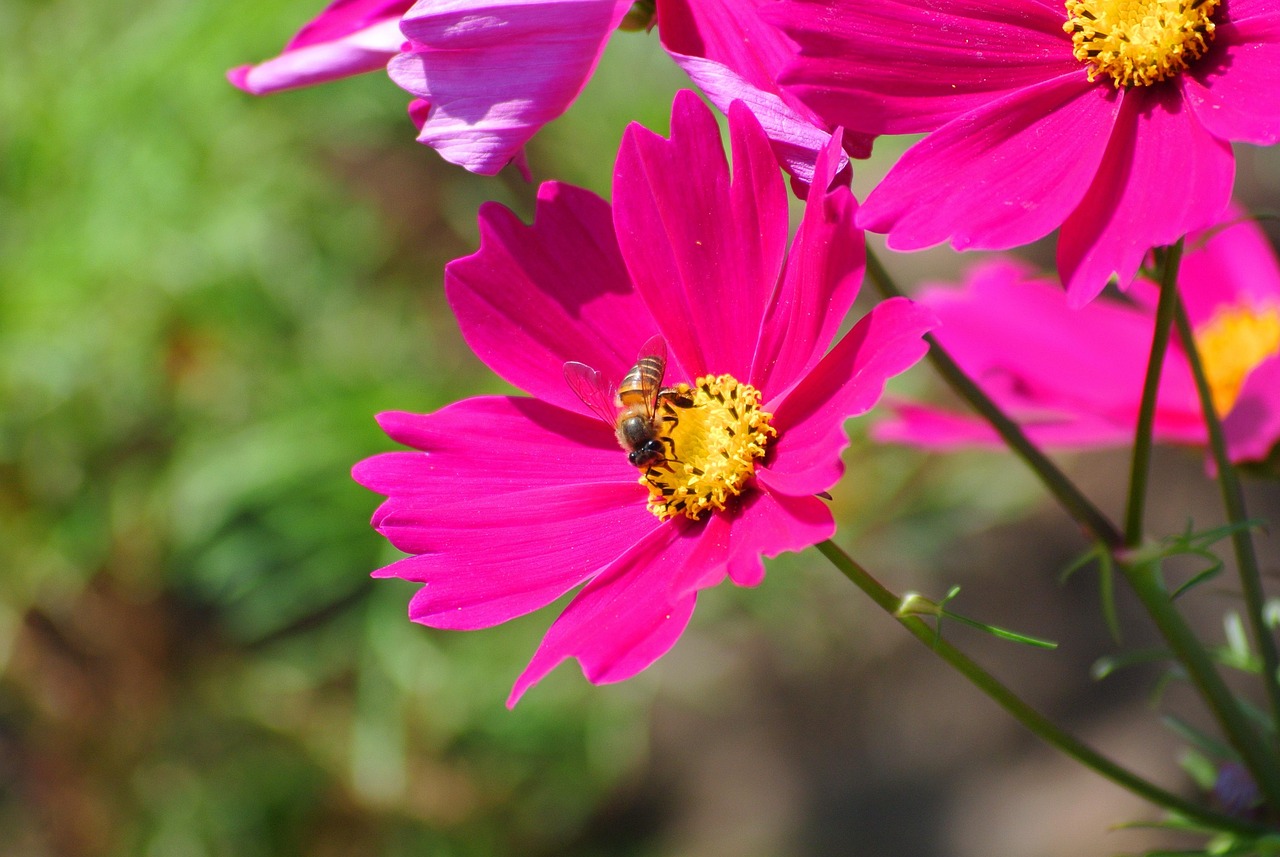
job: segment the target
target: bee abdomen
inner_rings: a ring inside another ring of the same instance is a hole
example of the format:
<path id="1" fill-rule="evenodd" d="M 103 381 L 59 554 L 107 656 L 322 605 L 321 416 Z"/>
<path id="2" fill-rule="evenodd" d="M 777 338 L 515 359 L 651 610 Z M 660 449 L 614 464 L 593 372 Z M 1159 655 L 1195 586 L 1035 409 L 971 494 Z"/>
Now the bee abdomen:
<path id="1" fill-rule="evenodd" d="M 620 405 L 626 406 L 636 402 L 643 402 L 649 397 L 649 391 L 655 391 L 660 387 L 665 370 L 665 360 L 661 357 L 652 355 L 641 358 L 621 381 L 617 393 Z"/>

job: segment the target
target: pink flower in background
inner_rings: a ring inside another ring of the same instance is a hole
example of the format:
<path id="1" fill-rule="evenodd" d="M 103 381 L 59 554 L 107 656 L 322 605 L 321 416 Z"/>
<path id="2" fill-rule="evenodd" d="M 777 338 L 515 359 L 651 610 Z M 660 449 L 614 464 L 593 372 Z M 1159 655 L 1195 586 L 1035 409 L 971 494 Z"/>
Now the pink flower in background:
<path id="1" fill-rule="evenodd" d="M 1107 0 L 887 0 L 871 3 L 830 0 L 789 0 L 770 14 L 800 46 L 801 56 L 782 80 L 828 123 L 871 134 L 932 133 L 907 151 L 859 210 L 859 226 L 887 234 L 890 248 L 909 251 L 949 240 L 956 249 L 1005 249 L 1029 243 L 1060 227 L 1057 265 L 1074 307 L 1092 301 L 1115 272 L 1124 287 L 1134 278 L 1147 251 L 1217 221 L 1228 203 L 1235 175 L 1231 141 L 1270 145 L 1280 139 L 1280 5 L 1273 0 L 1168 0 L 1157 15 L 1146 5 Z"/>
<path id="2" fill-rule="evenodd" d="M 1046 446 L 1083 447 L 1132 443 L 1154 323 L 1155 284 L 1139 280 L 1131 291 L 1138 304 L 1102 299 L 1075 311 L 1052 281 L 1036 277 L 1020 263 L 1001 259 L 978 266 L 959 288 L 932 285 L 918 299 L 936 311 L 942 324 L 936 334 L 943 346 L 1004 410 L 1020 422 L 1034 440 Z M 1236 462 L 1264 459 L 1280 438 L 1280 267 L 1263 233 L 1251 220 L 1190 238 L 1179 282 L 1226 434 L 1230 457 Z M 894 403 L 895 419 L 875 427 L 876 438 L 942 449 L 973 445 L 1000 446 L 999 437 L 980 419 L 918 404 Z M 1158 441 L 1202 445 L 1208 440 L 1188 362 L 1174 340 L 1162 376 L 1153 431 Z"/>
<path id="3" fill-rule="evenodd" d="M 658 24 L 663 46 L 682 69 L 721 111 L 727 112 L 729 104 L 736 100 L 744 102 L 761 122 L 783 166 L 804 185 L 811 181 L 817 156 L 830 138 L 830 128 L 811 109 L 778 86 L 777 78 L 797 50 L 786 34 L 765 22 L 759 12 L 775 0 L 658 0 Z M 871 136 L 844 134 L 845 148 L 852 156 L 864 158 L 870 154 Z"/>
<path id="4" fill-rule="evenodd" d="M 382 453 L 355 466 L 356 481 L 387 496 L 372 524 L 410 556 L 376 573 L 423 583 L 409 608 L 413 620 L 438 628 L 479 629 L 531 612 L 581 585 L 512 689 L 509 705 L 566 658 L 577 658 L 592 683 L 620 681 L 644 669 L 673 645 L 693 612 L 697 592 L 726 578 L 752 586 L 764 577 L 761 557 L 804 548 L 832 536 L 836 524 L 819 494 L 839 480 L 846 417 L 864 413 L 879 399 L 885 380 L 920 359 L 932 314 L 905 300 L 883 302 L 827 351 L 858 291 L 864 260 L 861 235 L 852 224 L 857 204 L 846 187 L 827 188 L 839 165 L 839 134 L 824 151 L 799 230 L 788 253 L 787 193 L 773 153 L 757 120 L 743 105 L 731 105 L 732 180 L 713 114 L 690 92 L 676 96 L 670 141 L 634 124 L 625 133 L 615 169 L 612 206 L 585 190 L 552 182 L 541 186 L 532 226 L 495 203 L 480 209 L 481 249 L 447 266 L 446 291 L 468 344 L 496 373 L 531 396 L 467 398 L 429 415 L 382 413 L 379 423 L 393 439 L 421 451 Z M 580 360 L 617 383 L 656 333 L 668 348 L 665 384 L 688 383 L 659 425 L 668 460 L 643 470 L 629 464 L 613 433 L 565 382 L 564 363 Z"/>
<path id="5" fill-rule="evenodd" d="M 400 17 L 412 4 L 413 0 L 335 0 L 296 34 L 279 56 L 257 65 L 240 66 L 229 71 L 227 76 L 233 85 L 252 94 L 262 95 L 293 88 L 308 86 L 385 68 L 388 61 L 399 51 L 404 39 L 399 28 Z"/>

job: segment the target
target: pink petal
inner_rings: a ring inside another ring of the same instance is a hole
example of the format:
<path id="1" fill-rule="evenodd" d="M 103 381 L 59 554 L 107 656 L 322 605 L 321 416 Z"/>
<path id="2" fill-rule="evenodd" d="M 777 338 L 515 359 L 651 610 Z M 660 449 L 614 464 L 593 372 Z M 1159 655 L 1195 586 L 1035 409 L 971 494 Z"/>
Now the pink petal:
<path id="1" fill-rule="evenodd" d="M 1220 139 L 1267 145 L 1280 141 L 1280 13 L 1273 4 L 1267 4 L 1267 14 L 1246 20 L 1238 16 L 1238 0 L 1233 0 L 1230 6 L 1231 19 L 1218 27 L 1214 44 L 1209 53 L 1179 78 L 1186 101 L 1209 132 Z"/>
<path id="2" fill-rule="evenodd" d="M 787 192 L 769 143 L 754 116 L 740 103 L 730 109 L 729 120 L 733 157 L 732 184 L 715 119 L 709 109 L 690 91 L 676 94 L 669 141 L 634 123 L 625 132 L 614 173 L 614 220 L 620 247 L 633 281 L 652 312 L 673 354 L 691 376 L 727 372 L 743 380 L 749 371 L 764 315 L 782 268 L 787 236 Z"/>
<path id="3" fill-rule="evenodd" d="M 566 361 L 586 362 L 616 383 L 633 364 L 642 345 L 659 329 L 631 284 L 616 243 L 608 204 L 588 191 L 557 183 L 546 183 L 539 188 L 534 223 L 526 226 L 506 208 L 492 203 L 482 206 L 479 214 L 481 243 L 476 254 L 450 262 L 445 271 L 445 291 L 467 342 L 481 360 L 506 380 L 541 400 L 583 413 L 589 413 L 565 382 L 562 369 Z"/>
<path id="4" fill-rule="evenodd" d="M 1229 455 L 1233 462 L 1265 460 L 1280 439 L 1280 355 L 1264 361 L 1250 373 L 1233 408 L 1223 421 Z"/>
<path id="5" fill-rule="evenodd" d="M 615 559 L 659 523 L 645 508 L 646 492 L 618 448 L 602 448 L 596 441 L 609 433 L 597 423 L 531 399 L 493 398 L 464 400 L 430 415 L 384 414 L 379 419 L 393 438 L 421 447 L 425 452 L 379 454 L 352 469 L 356 481 L 389 497 L 374 514 L 373 525 L 398 548 L 415 555 L 377 572 L 375 576 L 397 576 L 425 584 L 409 607 L 414 620 L 440 628 L 485 628 L 549 603 Z"/>
<path id="6" fill-rule="evenodd" d="M 840 167 L 840 131 L 823 151 L 817 164 L 817 181 L 812 185 L 775 300 L 769 310 L 749 378 L 768 400 L 807 373 L 823 355 L 857 296 L 865 268 L 865 244 L 862 231 L 853 226 L 857 203 L 847 187 L 828 188 Z"/>
<path id="7" fill-rule="evenodd" d="M 975 267 L 960 290 L 937 286 L 923 291 L 918 299 L 937 313 L 939 319 L 938 340 L 966 371 L 1002 402 L 1030 405 L 1073 413 L 1095 414 L 1125 425 L 1134 425 L 1150 348 L 1153 324 L 1151 313 L 1114 302 L 1097 302 L 1073 311 L 1060 287 L 1034 278 L 1023 264 L 997 259 Z M 1161 386 L 1163 401 L 1193 411 L 1196 394 L 1188 376 L 1177 376 L 1172 362 L 1166 367 Z"/>
<path id="8" fill-rule="evenodd" d="M 420 493 L 449 494 L 463 484 L 473 494 L 503 493 L 526 490 L 536 485 L 553 486 L 603 482 L 638 482 L 637 470 L 628 464 L 611 431 L 597 419 L 581 416 L 537 400 L 518 397 L 479 397 L 456 402 L 428 415 L 388 412 L 377 415 L 380 426 L 395 441 L 428 453 L 386 453 L 357 464 L 353 475 L 363 486 L 388 496 Z M 377 461 L 391 466 L 374 466 Z"/>
<path id="9" fill-rule="evenodd" d="M 760 485 L 708 519 L 700 537 L 703 543 L 727 557 L 727 564 L 685 568 L 675 578 L 671 587 L 675 597 L 680 598 L 717 584 L 727 575 L 739 586 L 753 587 L 764 581 L 763 557 L 774 557 L 786 552 L 797 552 L 831 537 L 835 531 L 835 522 L 827 505 L 813 496 L 793 497 L 773 494 L 761 487 L 766 485 L 767 472 L 761 471 Z"/>
<path id="10" fill-rule="evenodd" d="M 1057 228 L 1081 200 L 1100 162 L 1120 99 L 1109 87 L 1088 85 L 1083 70 L 1022 90 L 950 122 L 908 150 L 863 205 L 857 219 L 860 227 L 888 234 L 888 245 L 897 251 L 929 247 L 949 238 L 954 249 L 1004 249 L 1037 240 Z"/>
<path id="11" fill-rule="evenodd" d="M 1209 320 L 1221 307 L 1245 304 L 1257 306 L 1280 302 L 1280 265 L 1269 241 L 1257 222 L 1251 219 L 1235 205 L 1228 208 L 1224 221 L 1233 223 L 1225 228 L 1210 227 L 1206 233 L 1189 236 L 1180 271 L 1180 290 L 1193 326 L 1197 326 Z"/>
<path id="12" fill-rule="evenodd" d="M 900 443 L 937 451 L 952 451 L 965 448 L 1004 449 L 1004 443 L 988 423 L 978 417 L 904 402 L 887 402 L 895 417 L 877 423 L 872 427 L 871 436 L 879 442 Z M 1030 439 L 1038 446 L 1051 449 L 1083 449 L 1130 444 L 1133 440 L 1134 426 L 1104 420 L 1093 414 L 1056 412 L 1046 409 L 1032 413 L 1003 404 L 1007 413 L 1015 417 Z"/>
<path id="13" fill-rule="evenodd" d="M 1130 88 L 1101 165 L 1087 195 L 1063 225 L 1058 244 L 1058 266 L 1072 306 L 1077 308 L 1096 297 L 1114 273 L 1123 287 L 1131 283 L 1150 247 L 1172 244 L 1187 233 L 1216 223 L 1229 201 L 1234 173 L 1234 161 L 1229 144 L 1210 135 L 1183 103 L 1177 88 Z"/>
<path id="14" fill-rule="evenodd" d="M 1072 55 L 1070 40 L 1061 28 L 1066 16 L 1061 3 L 1043 2 L 1006 3 L 995 0 L 956 0 L 943 4 L 918 0 L 891 0 L 835 4 L 829 0 L 806 0 L 774 4 L 760 14 L 783 28 L 801 47 L 800 59 L 782 76 L 782 83 L 831 124 L 871 134 L 909 133 L 933 130 L 962 115 L 1034 85 L 1081 69 Z"/>
<path id="15" fill-rule="evenodd" d="M 618 682 L 639 673 L 668 651 L 682 633 L 694 609 L 696 595 L 672 596 L 672 579 L 692 569 L 724 566 L 724 552 L 705 546 L 700 538 L 702 527 L 685 521 L 660 526 L 592 580 L 574 599 L 549 630 L 534 657 L 515 683 L 507 704 L 512 708 L 527 690 L 567 658 L 577 657 L 588 680 L 595 684 Z"/>
<path id="16" fill-rule="evenodd" d="M 416 554 L 375 572 L 375 577 L 396 577 L 424 584 L 409 604 L 409 615 L 415 621 L 436 628 L 466 630 L 490 627 L 545 606 L 598 572 L 661 523 L 646 509 L 644 488 L 622 484 L 593 484 L 548 491 L 545 487 L 501 495 L 418 498 L 411 501 L 387 500 L 375 519 L 377 530 L 400 549 Z"/>
<path id="17" fill-rule="evenodd" d="M 775 414 L 773 422 L 779 434 L 759 479 L 772 489 L 793 496 L 812 495 L 830 488 L 843 474 L 840 453 L 849 443 L 843 429 L 845 419 L 865 413 L 880 399 L 886 379 L 906 370 L 924 356 L 927 346 L 921 337 L 937 324 L 933 311 L 899 297 L 878 304 L 777 404 L 764 406 Z"/>
<path id="18" fill-rule="evenodd" d="M 831 138 L 821 121 L 805 107 L 788 105 L 778 94 L 754 87 L 728 67 L 716 61 L 669 51 L 675 61 L 718 108 L 727 113 L 730 105 L 736 101 L 745 104 L 757 118 L 771 142 L 777 159 L 789 173 L 804 184 L 813 182 L 814 164 L 818 153 Z M 870 138 L 864 136 L 858 150 L 870 154 Z"/>
<path id="19" fill-rule="evenodd" d="M 413 43 L 413 49 L 394 58 L 387 68 L 395 83 L 432 105 L 417 139 L 437 150 L 446 160 L 486 176 L 497 173 L 545 123 L 561 115 L 574 100 L 594 70 L 608 38 L 630 6 L 630 0 L 420 0 L 402 19 L 401 30 Z"/>
<path id="20" fill-rule="evenodd" d="M 773 0 L 666 0 L 658 7 L 659 31 L 664 47 L 706 95 L 726 115 L 733 100 L 744 101 L 760 121 L 786 169 L 806 184 L 811 182 L 815 158 L 830 136 L 827 127 L 811 110 L 778 88 L 777 77 L 795 52 L 795 47 L 781 31 L 763 22 L 758 10 Z M 870 138 L 858 138 L 855 148 L 869 155 Z"/>
<path id="21" fill-rule="evenodd" d="M 259 95 L 321 83 L 384 68 L 404 43 L 398 24 L 400 16 L 411 4 L 411 0 L 354 0 L 338 0 L 305 26 L 290 42 L 279 56 L 259 64 L 242 66 L 229 70 L 227 77 L 233 85 L 252 94 Z"/>
<path id="22" fill-rule="evenodd" d="M 324 43 L 337 41 L 388 20 L 398 21 L 413 4 L 414 0 L 334 0 L 316 17 L 303 26 L 286 46 L 286 50 L 294 50 Z M 400 38 L 395 47 L 404 39 Z"/>

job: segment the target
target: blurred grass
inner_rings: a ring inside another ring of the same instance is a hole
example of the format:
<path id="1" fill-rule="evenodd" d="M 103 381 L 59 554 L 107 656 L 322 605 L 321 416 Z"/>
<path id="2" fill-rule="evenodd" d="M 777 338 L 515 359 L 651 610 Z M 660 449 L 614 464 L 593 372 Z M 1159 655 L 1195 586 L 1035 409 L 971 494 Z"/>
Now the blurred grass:
<path id="1" fill-rule="evenodd" d="M 483 180 L 449 167 L 413 141 L 402 94 L 381 74 L 257 101 L 225 84 L 226 67 L 271 55 L 315 6 L 300 0 L 201 4 L 162 0 L 121 5 L 12 0 L 0 6 L 0 564 L 0 855 L 657 854 L 662 844 L 632 815 L 614 820 L 613 798 L 643 768 L 653 673 L 611 689 L 591 689 L 571 667 L 556 672 L 511 715 L 501 701 L 549 621 L 546 612 L 484 634 L 438 634 L 405 621 L 410 585 L 367 578 L 393 555 L 366 523 L 377 499 L 348 479 L 351 463 L 390 446 L 371 418 L 380 409 L 430 410 L 459 397 L 503 389 L 463 347 L 439 291 L 443 263 L 474 250 L 477 203 L 496 197 L 527 215 L 533 189 L 509 178 Z M 657 52 L 656 35 L 617 43 L 580 103 L 531 147 L 535 175 L 574 181 L 606 194 L 617 139 L 631 118 L 663 130 L 678 75 Z M 960 525 L 938 526 L 961 492 L 921 493 L 919 457 L 854 448 L 860 477 L 842 486 L 836 502 L 859 520 L 858 537 L 912 520 L 918 561 Z M 762 591 L 706 599 L 698 622 L 759 621 L 773 629 L 810 628 L 839 584 L 805 557 L 780 560 Z M 992 494 L 995 509 L 1025 506 L 1026 486 Z M 650 84 L 638 100 L 634 79 Z"/>

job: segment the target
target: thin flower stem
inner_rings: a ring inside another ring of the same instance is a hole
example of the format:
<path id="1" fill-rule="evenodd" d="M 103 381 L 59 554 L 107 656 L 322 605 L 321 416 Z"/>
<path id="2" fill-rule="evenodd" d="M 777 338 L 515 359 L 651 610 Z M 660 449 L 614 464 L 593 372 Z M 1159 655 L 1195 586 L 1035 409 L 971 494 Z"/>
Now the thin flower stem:
<path id="1" fill-rule="evenodd" d="M 1089 535 L 1105 544 L 1116 555 L 1117 565 L 1217 719 L 1222 730 L 1256 780 L 1270 807 L 1280 807 L 1280 766 L 1272 765 L 1269 749 L 1261 743 L 1234 697 L 1229 692 L 1201 643 L 1175 609 L 1160 577 L 1157 562 L 1135 562 L 1123 549 L 1128 539 L 1076 486 L 1031 443 L 1022 431 L 964 372 L 930 334 L 925 336 L 930 345 L 928 356 L 945 381 L 975 409 L 1031 468 L 1063 507 L 1068 511 Z M 868 274 L 885 297 L 903 295 L 870 249 L 867 253 Z"/>
<path id="2" fill-rule="evenodd" d="M 929 624 L 916 615 L 899 615 L 900 597 L 890 591 L 831 540 L 817 544 L 817 548 L 851 581 L 914 636 L 1027 728 L 1047 743 L 1095 772 L 1137 795 L 1176 814 L 1220 830 L 1249 835 L 1264 832 L 1266 828 L 1247 821 L 1226 816 L 1178 797 L 1119 765 L 1077 739 L 1035 710 L 988 672 L 937 634 Z"/>
<path id="3" fill-rule="evenodd" d="M 1004 413 L 958 365 L 931 334 L 925 334 L 929 347 L 928 357 L 948 385 L 971 405 L 992 427 L 1012 450 L 1022 458 L 1061 505 L 1092 538 L 1103 542 L 1110 548 L 1115 549 L 1124 543 L 1123 535 L 1104 513 L 1086 497 L 1068 477 L 1030 441 L 1018 425 Z M 868 274 L 884 297 L 896 297 L 904 295 L 869 247 L 867 253 Z"/>
<path id="4" fill-rule="evenodd" d="M 1257 783 L 1270 808 L 1280 807 L 1280 769 L 1265 742 L 1260 739 L 1237 701 L 1226 686 L 1201 642 L 1176 609 L 1161 577 L 1159 560 L 1149 560 L 1142 562 L 1117 564 L 1193 683 L 1212 711 L 1221 729 Z"/>
<path id="5" fill-rule="evenodd" d="M 1229 522 L 1233 525 L 1232 540 L 1250 624 L 1263 661 L 1263 681 L 1275 726 L 1275 734 L 1280 737 L 1280 659 L 1275 640 L 1264 618 L 1264 598 L 1257 555 L 1251 530 L 1244 524 L 1248 519 L 1244 495 L 1237 472 L 1228 456 L 1224 431 L 1213 401 L 1213 397 L 1195 341 L 1193 331 L 1183 303 L 1179 299 L 1175 321 L 1196 385 L 1209 436 L 1209 443 L 1216 466 L 1224 506 Z"/>
<path id="6" fill-rule="evenodd" d="M 1125 545 L 1131 547 L 1138 545 L 1143 538 L 1145 509 L 1153 436 L 1154 418 L 1162 372 L 1169 341 L 1177 299 L 1177 279 L 1183 244 L 1181 238 L 1174 246 L 1156 250 L 1160 268 L 1160 288 L 1155 325 L 1135 433 L 1125 520 Z"/>

